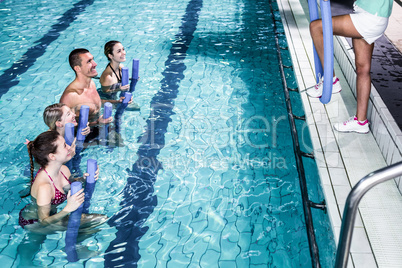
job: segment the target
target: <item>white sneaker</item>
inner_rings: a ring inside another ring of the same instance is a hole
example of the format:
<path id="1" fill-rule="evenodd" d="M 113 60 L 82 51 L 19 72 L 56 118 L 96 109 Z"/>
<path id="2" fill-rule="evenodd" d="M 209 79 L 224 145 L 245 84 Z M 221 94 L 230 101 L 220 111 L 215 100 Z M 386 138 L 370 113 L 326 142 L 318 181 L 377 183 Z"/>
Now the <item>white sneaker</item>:
<path id="1" fill-rule="evenodd" d="M 314 86 L 315 87 L 310 88 L 306 91 L 307 95 L 313 98 L 318 98 L 322 96 L 323 86 L 323 79 L 324 78 L 320 79 L 319 83 Z M 342 90 L 339 79 L 335 76 L 333 79 L 332 94 L 338 93 Z"/>
<path id="2" fill-rule="evenodd" d="M 364 133 L 368 133 L 369 131 L 369 123 L 367 119 L 364 121 L 363 122 L 359 121 L 358 120 L 356 116 L 349 118 L 348 120 L 342 123 L 337 123 L 333 125 L 334 129 L 339 132 L 349 132 Z"/>

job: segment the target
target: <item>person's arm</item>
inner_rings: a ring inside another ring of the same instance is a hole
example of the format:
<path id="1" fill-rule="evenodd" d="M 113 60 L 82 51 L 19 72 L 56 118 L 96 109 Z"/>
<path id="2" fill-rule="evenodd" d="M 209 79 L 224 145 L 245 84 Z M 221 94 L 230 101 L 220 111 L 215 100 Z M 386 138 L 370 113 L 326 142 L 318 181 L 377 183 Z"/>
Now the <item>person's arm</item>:
<path id="1" fill-rule="evenodd" d="M 84 189 L 82 189 L 72 196 L 71 196 L 69 190 L 67 197 L 67 205 L 59 212 L 51 216 L 50 215 L 51 207 L 52 185 L 46 183 L 40 186 L 38 193 L 37 199 L 38 213 L 38 217 L 40 224 L 44 226 L 57 223 L 63 220 L 70 213 L 76 210 L 84 201 L 85 194 L 83 193 Z"/>
<path id="2" fill-rule="evenodd" d="M 104 77 L 106 78 L 100 80 L 101 86 L 101 90 L 106 93 L 110 93 L 120 91 L 125 91 L 129 90 L 130 86 L 129 84 L 128 84 L 124 86 L 120 85 L 119 87 L 115 89 L 111 89 L 111 87 L 116 83 L 111 75 L 108 75 Z"/>
<path id="3" fill-rule="evenodd" d="M 70 179 L 71 182 L 75 181 L 86 182 L 86 180 L 89 175 L 89 173 L 85 173 L 84 172 L 83 177 L 71 178 Z M 95 172 L 94 177 L 95 181 L 97 181 L 99 177 L 99 166 L 98 166 L 96 171 Z"/>
<path id="4" fill-rule="evenodd" d="M 113 118 L 112 116 L 106 119 L 103 118 L 103 115 L 102 115 L 95 121 L 89 122 L 89 126 L 93 126 L 101 124 L 108 124 L 112 122 L 113 122 Z"/>
<path id="5" fill-rule="evenodd" d="M 102 100 L 104 99 L 100 100 L 103 102 L 101 103 L 109 102 L 114 104 L 119 103 L 121 103 L 124 99 L 124 97 L 121 97 L 117 100 Z"/>

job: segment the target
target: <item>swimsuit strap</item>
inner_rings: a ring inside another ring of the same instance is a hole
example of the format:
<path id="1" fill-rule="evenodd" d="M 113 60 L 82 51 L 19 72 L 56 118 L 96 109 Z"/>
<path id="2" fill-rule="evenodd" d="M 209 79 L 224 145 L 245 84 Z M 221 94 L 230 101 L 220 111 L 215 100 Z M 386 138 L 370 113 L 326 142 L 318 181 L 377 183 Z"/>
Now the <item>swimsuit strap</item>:
<path id="1" fill-rule="evenodd" d="M 60 169 L 60 172 L 69 183 L 71 184 L 69 180 L 68 179 Z"/>
<path id="2" fill-rule="evenodd" d="M 119 83 L 121 83 L 122 80 L 121 75 L 122 77 L 121 72 L 120 67 L 119 70 L 120 78 L 112 67 L 110 63 L 108 65 L 112 70 L 114 74 L 115 74 L 117 78 Z"/>
<path id="3" fill-rule="evenodd" d="M 48 176 L 49 178 L 52 182 L 54 186 L 55 190 L 55 195 L 54 199 L 51 200 L 51 204 L 54 205 L 58 205 L 62 203 L 67 199 L 67 195 L 59 190 L 54 183 L 53 179 L 51 177 L 48 173 L 44 167 L 43 169 Z M 67 180 L 66 176 L 60 171 L 62 174 L 66 179 Z"/>
<path id="4" fill-rule="evenodd" d="M 53 180 L 44 167 L 43 169 L 50 179 L 54 185 L 56 189 L 57 189 L 55 185 Z"/>

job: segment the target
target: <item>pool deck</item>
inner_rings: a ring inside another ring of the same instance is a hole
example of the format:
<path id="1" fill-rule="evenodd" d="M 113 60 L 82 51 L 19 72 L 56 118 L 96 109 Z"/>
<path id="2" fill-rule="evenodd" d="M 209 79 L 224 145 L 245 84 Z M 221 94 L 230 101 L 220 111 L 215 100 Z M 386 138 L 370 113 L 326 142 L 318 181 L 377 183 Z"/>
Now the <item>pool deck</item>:
<path id="1" fill-rule="evenodd" d="M 356 80 L 353 50 L 345 38 L 334 37 L 335 71 L 340 80 L 343 89 L 341 93 L 332 95 L 331 103 L 324 105 L 317 99 L 309 98 L 303 90 L 315 84 L 314 71 L 314 62 L 311 38 L 309 34 L 309 21 L 307 0 L 277 0 L 288 41 L 289 47 L 298 84 L 302 97 L 306 117 L 313 143 L 313 150 L 317 163 L 332 225 L 337 243 L 339 238 L 344 203 L 351 189 L 358 181 L 369 173 L 394 163 L 402 161 L 402 133 L 394 117 L 390 112 L 374 85 L 372 85 L 368 115 L 370 124 L 370 134 L 338 133 L 331 128 L 333 123 L 346 120 L 355 113 L 356 105 L 356 97 L 355 86 Z M 365 195 L 360 204 L 353 235 L 350 257 L 348 267 L 401 267 L 402 261 L 402 179 L 398 178 L 381 184 L 375 187 Z M 402 27 L 402 7 L 394 2 L 393 11 L 386 34 L 397 49 L 401 50 L 402 46 L 400 31 Z"/>

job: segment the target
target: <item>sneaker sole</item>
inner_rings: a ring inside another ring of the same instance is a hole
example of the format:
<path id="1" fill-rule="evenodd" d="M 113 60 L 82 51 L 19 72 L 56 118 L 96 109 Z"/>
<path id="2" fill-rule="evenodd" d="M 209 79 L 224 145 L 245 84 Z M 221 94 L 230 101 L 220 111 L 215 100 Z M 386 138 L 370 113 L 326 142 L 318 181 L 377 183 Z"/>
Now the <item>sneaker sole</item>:
<path id="1" fill-rule="evenodd" d="M 369 130 L 366 132 L 362 132 L 351 130 L 353 131 L 342 131 L 338 130 L 334 127 L 333 127 L 335 131 L 339 132 L 340 133 L 353 133 L 362 134 L 366 134 L 370 132 L 370 130 Z"/>

